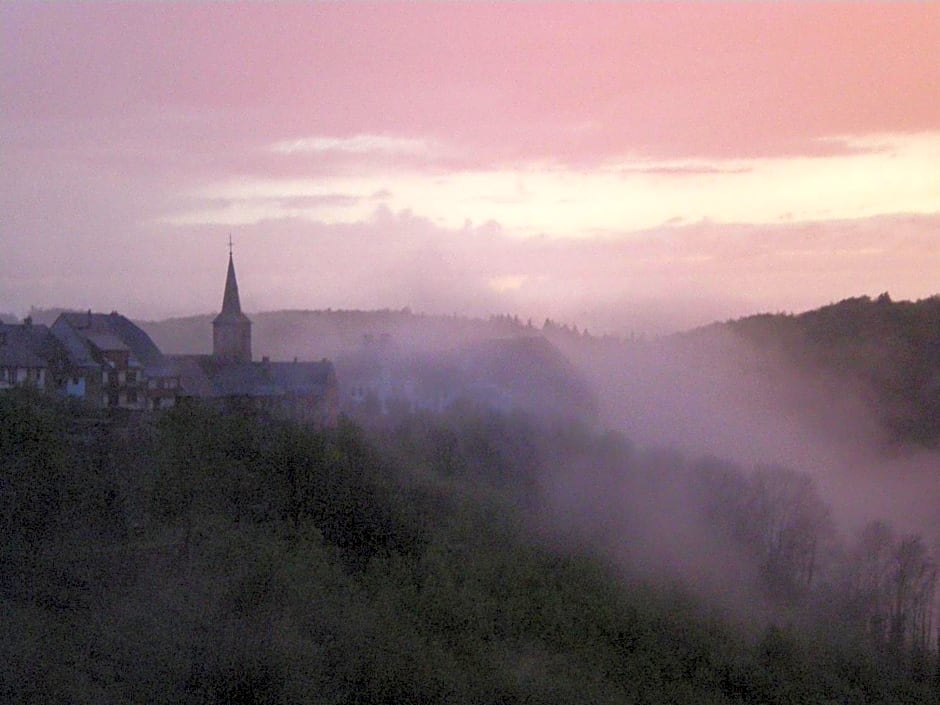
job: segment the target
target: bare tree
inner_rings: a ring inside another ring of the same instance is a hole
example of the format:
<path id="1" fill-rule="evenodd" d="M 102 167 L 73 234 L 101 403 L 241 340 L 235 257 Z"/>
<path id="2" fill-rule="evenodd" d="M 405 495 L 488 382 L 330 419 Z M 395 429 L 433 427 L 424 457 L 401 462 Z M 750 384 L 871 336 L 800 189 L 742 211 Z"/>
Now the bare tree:
<path id="1" fill-rule="evenodd" d="M 890 635 L 890 645 L 896 650 L 909 649 L 916 652 L 924 652 L 929 649 L 933 618 L 934 599 L 936 591 L 938 568 L 919 535 L 907 535 L 900 541 L 894 552 Z"/>
<path id="2" fill-rule="evenodd" d="M 815 579 L 820 541 L 831 529 L 829 509 L 819 496 L 811 476 L 787 468 L 776 466 L 759 466 L 751 479 L 746 505 L 744 535 L 757 552 L 761 568 L 771 590 L 785 596 L 794 596 L 809 589 Z"/>
<path id="3" fill-rule="evenodd" d="M 898 538 L 888 523 L 875 521 L 866 525 L 860 533 L 850 561 L 850 600 L 874 642 L 900 656 L 908 652 L 929 653 L 935 630 L 934 618 L 938 578 L 938 565 L 919 535 L 913 534 Z"/>

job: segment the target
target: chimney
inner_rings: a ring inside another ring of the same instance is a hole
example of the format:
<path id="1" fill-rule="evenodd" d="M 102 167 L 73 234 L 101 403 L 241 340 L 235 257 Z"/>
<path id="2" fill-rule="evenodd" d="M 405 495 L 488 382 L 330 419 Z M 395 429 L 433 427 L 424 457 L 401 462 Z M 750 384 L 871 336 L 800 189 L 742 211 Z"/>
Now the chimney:
<path id="1" fill-rule="evenodd" d="M 29 315 L 28 315 L 24 318 L 23 322 L 25 327 L 27 328 L 31 327 L 33 323 L 33 318 Z"/>

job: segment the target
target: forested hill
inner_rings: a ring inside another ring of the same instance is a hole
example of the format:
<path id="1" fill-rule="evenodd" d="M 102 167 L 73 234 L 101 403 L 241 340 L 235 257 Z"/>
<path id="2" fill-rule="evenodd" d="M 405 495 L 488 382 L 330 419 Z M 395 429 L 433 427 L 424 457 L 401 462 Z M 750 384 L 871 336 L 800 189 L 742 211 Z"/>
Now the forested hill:
<path id="1" fill-rule="evenodd" d="M 183 406 L 130 423 L 23 389 L 0 392 L 0 647 L 0 703 L 179 703 L 383 705 L 406 703 L 610 703 L 746 705 L 936 703 L 940 679 L 933 622 L 937 566 L 924 540 L 877 521 L 844 540 L 833 531 L 825 505 L 808 476 L 778 467 L 747 471 L 733 463 L 636 448 L 626 438 L 573 425 L 543 426 L 525 417 L 465 408 L 438 415 L 415 415 L 391 431 L 373 432 L 348 424 L 322 432 L 257 417 L 223 415 L 198 405 Z M 705 584 L 721 585 L 733 604 L 712 606 Z M 601 505 L 585 504 L 587 487 L 605 488 Z M 589 549 L 604 532 L 615 541 Z"/>
<path id="2" fill-rule="evenodd" d="M 933 447 L 940 445 L 940 295 L 917 301 L 892 301 L 886 292 L 875 299 L 864 297 L 853 298 L 800 314 L 762 314 L 711 326 L 688 334 L 693 336 L 717 329 L 729 329 L 763 349 L 780 353 L 800 367 L 811 372 L 836 375 L 855 387 L 869 391 L 873 407 L 895 441 L 919 443 Z"/>

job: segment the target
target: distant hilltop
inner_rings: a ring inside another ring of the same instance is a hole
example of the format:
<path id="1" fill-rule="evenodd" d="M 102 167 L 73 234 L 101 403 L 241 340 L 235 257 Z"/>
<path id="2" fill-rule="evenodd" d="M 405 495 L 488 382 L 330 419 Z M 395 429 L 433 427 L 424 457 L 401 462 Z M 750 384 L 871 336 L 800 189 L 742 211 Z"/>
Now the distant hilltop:
<path id="1" fill-rule="evenodd" d="M 809 374 L 824 374 L 855 388 L 867 390 L 876 415 L 893 440 L 933 446 L 940 445 L 940 295 L 916 301 L 893 301 L 887 292 L 875 297 L 855 297 L 799 314 L 761 314 L 701 328 L 678 337 L 691 343 L 719 332 L 729 332 L 747 341 L 766 353 L 780 356 Z"/>
<path id="2" fill-rule="evenodd" d="M 258 354 L 281 359 L 308 359 L 313 347 L 320 354 L 333 358 L 358 347 L 365 336 L 388 336 L 404 347 L 423 350 L 442 350 L 489 338 L 543 335 L 554 342 L 562 338 L 589 338 L 593 340 L 616 340 L 608 336 L 600 338 L 574 326 L 547 320 L 538 323 L 508 315 L 496 315 L 485 318 L 421 314 L 405 308 L 373 310 L 281 310 L 252 314 L 254 341 Z M 207 331 L 212 315 L 198 315 L 155 321 L 138 322 L 164 350 L 175 353 L 205 353 L 211 349 L 211 337 Z"/>

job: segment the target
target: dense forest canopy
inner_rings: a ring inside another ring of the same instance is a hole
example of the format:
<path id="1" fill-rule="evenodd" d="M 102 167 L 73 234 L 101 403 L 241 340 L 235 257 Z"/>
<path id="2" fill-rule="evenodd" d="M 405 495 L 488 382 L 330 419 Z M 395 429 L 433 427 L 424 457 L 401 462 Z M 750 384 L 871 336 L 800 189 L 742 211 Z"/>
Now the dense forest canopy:
<path id="1" fill-rule="evenodd" d="M 316 430 L 255 415 L 226 415 L 192 402 L 158 415 L 124 416 L 81 408 L 23 388 L 0 393 L 0 599 L 3 627 L 1 698 L 11 702 L 445 703 L 587 702 L 634 703 L 932 703 L 940 698 L 937 517 L 924 521 L 900 492 L 888 515 L 845 506 L 906 482 L 894 460 L 911 455 L 923 474 L 912 488 L 929 507 L 938 472 L 933 451 L 940 439 L 940 298 L 900 303 L 882 297 L 850 299 L 812 312 L 749 317 L 654 341 L 601 338 L 553 320 L 538 326 L 508 315 L 479 320 L 385 312 L 279 312 L 258 317 L 262 351 L 288 358 L 323 343 L 342 356 L 376 333 L 394 339 L 399 369 L 474 369 L 481 380 L 565 392 L 535 397 L 534 409 L 496 410 L 465 399 L 441 414 L 401 409 L 380 423 Z M 828 439 L 832 416 L 857 452 L 839 457 L 845 485 L 857 487 L 837 504 L 821 455 L 834 455 L 828 445 L 808 444 L 807 426 Z M 152 323 L 151 332 L 183 346 L 203 320 Z M 853 414 L 859 403 L 881 430 L 876 444 Z"/>
<path id="2" fill-rule="evenodd" d="M 727 461 L 638 448 L 622 435 L 463 406 L 439 417 L 420 413 L 381 433 L 346 424 L 323 432 L 257 418 L 225 416 L 194 405 L 128 424 L 26 392 L 0 394 L 3 545 L 0 584 L 4 638 L 1 692 L 8 702 L 434 703 L 438 702 L 849 703 L 936 702 L 940 684 L 935 639 L 937 560 L 924 539 L 876 521 L 848 538 L 833 530 L 827 507 L 808 476 L 786 468 L 740 466 Z M 652 546 L 670 546 L 670 515 L 682 519 L 725 561 L 716 571 L 735 574 L 754 611 L 737 611 L 697 588 L 679 554 L 647 555 Z M 558 493 L 561 471 L 577 472 L 588 482 L 605 484 L 622 508 L 615 541 L 595 542 L 600 531 L 571 492 Z"/>

